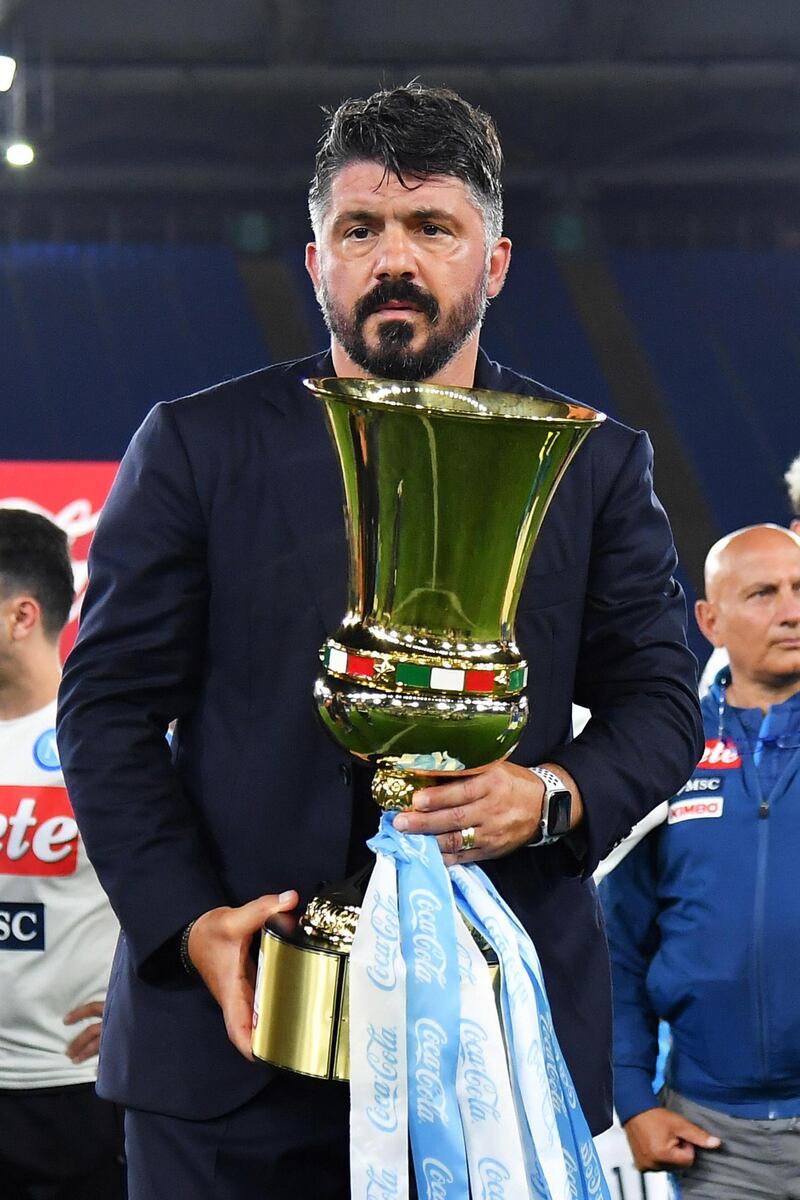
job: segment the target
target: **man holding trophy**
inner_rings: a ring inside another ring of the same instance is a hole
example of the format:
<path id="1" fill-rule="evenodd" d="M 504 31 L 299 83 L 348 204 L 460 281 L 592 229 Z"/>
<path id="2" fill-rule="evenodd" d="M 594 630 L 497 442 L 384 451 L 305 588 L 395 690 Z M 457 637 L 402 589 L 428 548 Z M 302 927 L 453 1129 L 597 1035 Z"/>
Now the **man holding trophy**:
<path id="1" fill-rule="evenodd" d="M 559 481 L 578 441 L 548 459 L 565 430 L 597 415 L 486 359 L 477 344 L 485 306 L 502 289 L 512 249 L 502 233 L 501 154 L 492 120 L 452 92 L 412 85 L 341 105 L 330 118 L 309 196 L 313 231 L 306 262 L 331 334 L 330 353 L 264 370 L 153 410 L 132 441 L 96 533 L 81 633 L 62 686 L 59 741 L 63 767 L 85 843 L 123 927 L 109 989 L 99 1083 L 100 1094 L 125 1105 L 131 1199 L 349 1196 L 347 1070 L 315 1071 L 273 1055 L 251 1040 L 255 990 L 285 1004 L 287 987 L 255 979 L 254 939 L 267 921 L 266 946 L 291 911 L 314 913 L 320 881 L 338 880 L 372 859 L 363 842 L 379 825 L 363 761 L 384 773 L 382 837 L 407 847 L 415 871 L 434 837 L 453 880 L 468 892 L 475 877 L 458 869 L 481 862 L 487 893 L 521 947 L 555 1033 L 551 1066 L 595 1133 L 611 1122 L 610 1011 L 607 956 L 591 872 L 616 841 L 690 774 L 700 753 L 700 724 L 669 526 L 652 492 L 648 439 L 609 420 L 598 426 Z M 532 1170 L 543 1156 L 520 1116 L 526 1183 L 521 1190 L 485 1155 L 468 1178 L 474 1195 L 602 1195 L 588 1162 L 574 1187 L 566 1148 L 560 1175 Z M 514 430 L 536 403 L 547 422 L 536 456 L 548 485 L 530 495 L 497 583 L 506 490 L 519 476 Z M 412 1113 L 410 1135 L 421 1194 L 467 1200 L 452 1168 L 418 1152 Z M 474 578 L 435 588 L 416 559 L 427 545 L 444 578 L 450 545 L 462 536 Z M 409 1184 L 368 1164 L 352 1194 L 403 1199 Z M 431 1092 L 410 1102 L 424 1145 L 425 1122 L 460 1123 Z M 396 1125 L 395 1089 L 374 1093 L 378 1125 Z M 384 411 L 412 411 L 421 452 L 412 446 Z M 570 740 L 572 698 L 594 713 L 579 739 Z M 493 914 L 477 906 L 469 924 L 492 945 Z M 320 396 L 342 460 L 350 528 L 344 537 L 341 476 Z M 406 1054 L 382 1040 L 369 1019 L 385 1070 Z M 501 618 L 495 638 L 481 598 L 495 590 Z M 463 435 L 463 423 L 482 421 L 506 441 Z M 485 539 L 468 518 L 473 492 L 486 510 Z M 437 1067 L 444 1036 L 426 1040 L 420 1054 Z M 310 697 L 324 645 L 317 704 L 334 742 L 316 718 Z M 404 731 L 442 729 L 446 740 L 418 742 Z M 491 730 L 492 751 L 473 752 L 479 727 Z M 444 412 L 457 419 L 448 444 L 436 430 Z M 562 1116 L 555 1091 L 549 1109 L 553 1133 Z M 436 497 L 449 488 L 451 506 L 440 519 Z M 425 975 L 438 977 L 429 935 Z M 422 456 L 426 483 L 410 486 Z M 522 1106 L 513 1072 L 505 1091 Z M 171 754 L 163 732 L 178 718 Z M 500 952 L 505 998 L 511 970 Z M 325 942 L 310 916 L 311 941 Z M 438 1019 L 417 1025 L 440 1033 Z"/>

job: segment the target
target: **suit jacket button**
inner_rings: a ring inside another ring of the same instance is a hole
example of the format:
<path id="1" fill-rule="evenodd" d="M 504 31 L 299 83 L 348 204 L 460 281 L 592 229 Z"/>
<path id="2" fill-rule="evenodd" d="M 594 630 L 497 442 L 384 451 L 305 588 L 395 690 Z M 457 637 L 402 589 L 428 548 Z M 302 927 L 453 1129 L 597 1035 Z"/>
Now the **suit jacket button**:
<path id="1" fill-rule="evenodd" d="M 352 771 L 350 765 L 346 763 L 341 763 L 339 766 L 339 772 L 343 783 L 349 787 L 352 782 Z"/>

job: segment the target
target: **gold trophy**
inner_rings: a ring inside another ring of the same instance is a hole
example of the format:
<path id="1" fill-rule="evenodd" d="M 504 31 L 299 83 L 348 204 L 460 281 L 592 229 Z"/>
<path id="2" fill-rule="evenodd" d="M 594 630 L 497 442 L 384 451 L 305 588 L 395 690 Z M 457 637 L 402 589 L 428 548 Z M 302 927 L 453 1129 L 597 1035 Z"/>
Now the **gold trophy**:
<path id="1" fill-rule="evenodd" d="M 330 378 L 304 381 L 324 405 L 343 475 L 349 562 L 349 606 L 340 626 L 320 650 L 323 669 L 313 692 L 325 728 L 350 753 L 376 767 L 372 794 L 382 810 L 410 807 L 414 791 L 457 773 L 476 773 L 507 757 L 516 745 L 529 715 L 525 687 L 528 669 L 514 642 L 514 619 L 528 562 L 547 507 L 568 465 L 584 438 L 606 418 L 591 408 L 543 397 L 389 381 Z M 269 1063 L 319 1078 L 349 1078 L 348 958 L 369 871 L 316 895 L 299 918 L 284 913 L 267 922 L 262 933 L 254 1016 L 253 1053 Z"/>

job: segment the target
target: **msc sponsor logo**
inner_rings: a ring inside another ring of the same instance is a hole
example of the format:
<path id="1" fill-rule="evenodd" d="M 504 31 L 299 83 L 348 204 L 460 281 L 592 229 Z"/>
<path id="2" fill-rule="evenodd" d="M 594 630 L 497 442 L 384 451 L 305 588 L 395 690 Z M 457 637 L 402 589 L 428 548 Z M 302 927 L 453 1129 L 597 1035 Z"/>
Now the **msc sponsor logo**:
<path id="1" fill-rule="evenodd" d="M 670 805 L 668 815 L 668 824 L 673 824 L 688 820 L 708 818 L 719 818 L 723 815 L 724 797 L 719 794 L 705 799 L 687 799 L 674 802 Z"/>
<path id="2" fill-rule="evenodd" d="M 0 789 L 0 875 L 31 876 L 64 876 L 74 874 L 77 867 L 78 829 L 65 787 L 2 785 Z"/>
<path id="3" fill-rule="evenodd" d="M 722 782 L 720 776 L 708 776 L 689 779 L 679 790 L 677 795 L 682 795 L 688 793 L 718 791 Z"/>
<path id="4" fill-rule="evenodd" d="M 717 770 L 741 768 L 742 760 L 734 743 L 717 738 L 706 741 L 704 751 L 698 764 L 698 768 Z"/>
<path id="5" fill-rule="evenodd" d="M 7 950 L 40 951 L 45 949 L 45 926 L 44 905 L 40 903 L 24 903 L 4 902 L 0 899 L 0 951 Z"/>

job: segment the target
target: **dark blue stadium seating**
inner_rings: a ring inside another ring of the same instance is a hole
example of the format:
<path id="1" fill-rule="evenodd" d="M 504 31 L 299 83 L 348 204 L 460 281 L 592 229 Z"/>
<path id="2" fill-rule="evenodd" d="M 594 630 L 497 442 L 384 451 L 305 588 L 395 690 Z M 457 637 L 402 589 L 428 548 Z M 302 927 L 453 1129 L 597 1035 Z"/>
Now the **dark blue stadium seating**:
<path id="1" fill-rule="evenodd" d="M 543 250 L 514 248 L 511 269 L 504 289 L 488 310 L 482 343 L 491 357 L 581 402 L 616 416 L 615 407 L 606 382 L 596 362 L 585 332 L 578 319 L 552 255 Z"/>
<path id="2" fill-rule="evenodd" d="M 0 318 L 3 330 L 2 426 L 0 432 L 0 459 L 117 459 L 151 405 L 265 365 L 269 353 L 249 307 L 233 254 L 224 249 L 196 247 L 102 246 L 18 243 L 0 247 Z"/>
<path id="3" fill-rule="evenodd" d="M 721 531 L 763 521 L 785 522 L 788 513 L 782 474 L 800 447 L 800 256 L 772 253 L 661 250 L 656 252 L 618 251 L 611 256 L 612 268 L 626 307 L 668 403 L 671 416 Z"/>

